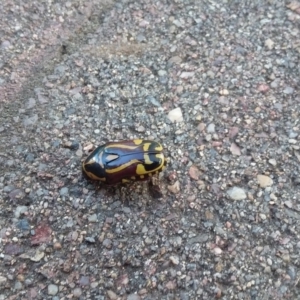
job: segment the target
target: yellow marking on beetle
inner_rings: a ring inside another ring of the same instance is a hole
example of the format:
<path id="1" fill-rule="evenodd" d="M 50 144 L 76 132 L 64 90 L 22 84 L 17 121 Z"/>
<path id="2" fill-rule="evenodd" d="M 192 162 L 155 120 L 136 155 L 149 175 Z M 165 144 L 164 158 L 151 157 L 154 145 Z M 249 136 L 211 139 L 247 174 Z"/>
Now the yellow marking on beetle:
<path id="1" fill-rule="evenodd" d="M 107 169 L 106 172 L 109 173 L 116 173 L 121 171 L 125 169 L 131 165 L 137 163 L 142 163 L 138 160 L 134 159 L 135 160 L 132 160 L 116 168 L 112 169 Z"/>
<path id="2" fill-rule="evenodd" d="M 143 148 L 144 151 L 147 152 L 149 151 L 150 147 L 154 144 L 154 142 L 150 142 L 148 143 L 144 143 Z M 154 148 L 156 150 L 154 151 L 161 152 L 163 149 L 162 145 L 156 142 L 155 143 L 156 144 L 158 145 Z"/>
<path id="3" fill-rule="evenodd" d="M 164 165 L 164 157 L 163 153 L 159 153 L 155 156 L 161 160 L 161 164 L 156 168 L 152 170 L 148 171 L 147 172 L 143 164 L 139 164 L 137 165 L 136 174 L 141 175 L 152 173 L 156 173 L 162 171 L 162 169 Z M 144 155 L 145 160 L 145 164 L 146 164 L 146 160 L 148 160 L 147 155 Z M 150 162 L 150 157 L 149 160 Z"/>
<path id="4" fill-rule="evenodd" d="M 152 173 L 155 173 L 161 171 L 162 166 L 161 165 L 157 167 L 158 168 L 148 171 L 146 170 L 143 164 L 138 164 L 136 170 L 136 174 L 141 175 Z"/>
<path id="5" fill-rule="evenodd" d="M 152 164 L 153 162 L 153 160 L 152 162 L 148 154 L 144 154 L 145 165 L 146 164 Z"/>
<path id="6" fill-rule="evenodd" d="M 145 168 L 143 164 L 138 164 L 136 169 L 136 173 L 139 175 L 141 175 L 147 173 L 147 170 L 146 172 Z"/>
<path id="7" fill-rule="evenodd" d="M 134 180 L 137 178 L 134 176 L 132 176 L 131 179 Z"/>
<path id="8" fill-rule="evenodd" d="M 105 147 L 106 149 L 115 148 L 128 149 L 133 150 L 138 148 L 138 146 L 133 146 L 118 144 L 111 144 Z"/>
<path id="9" fill-rule="evenodd" d="M 143 143 L 143 140 L 141 139 L 134 139 L 133 142 L 134 144 L 139 145 Z"/>
<path id="10" fill-rule="evenodd" d="M 87 171 L 84 169 L 85 172 L 88 177 L 94 180 L 106 181 L 106 178 L 104 177 L 102 178 L 97 176 L 92 173 Z"/>
<path id="11" fill-rule="evenodd" d="M 155 156 L 162 161 L 162 164 L 164 164 L 164 157 L 163 153 L 157 153 Z"/>
<path id="12" fill-rule="evenodd" d="M 148 152 L 150 147 L 152 143 L 144 143 L 143 147 L 143 151 L 146 152 Z"/>
<path id="13" fill-rule="evenodd" d="M 154 148 L 156 149 L 154 150 L 158 151 L 162 151 L 163 149 L 162 145 L 158 143 L 157 142 L 158 146 Z"/>
<path id="14" fill-rule="evenodd" d="M 146 177 L 144 175 L 140 175 L 140 179 L 144 179 Z"/>
<path id="15" fill-rule="evenodd" d="M 119 156 L 115 154 L 109 154 L 106 158 L 108 162 L 112 161 L 118 158 L 119 158 Z"/>
<path id="16" fill-rule="evenodd" d="M 122 179 L 122 183 L 127 183 L 131 181 L 127 179 Z"/>

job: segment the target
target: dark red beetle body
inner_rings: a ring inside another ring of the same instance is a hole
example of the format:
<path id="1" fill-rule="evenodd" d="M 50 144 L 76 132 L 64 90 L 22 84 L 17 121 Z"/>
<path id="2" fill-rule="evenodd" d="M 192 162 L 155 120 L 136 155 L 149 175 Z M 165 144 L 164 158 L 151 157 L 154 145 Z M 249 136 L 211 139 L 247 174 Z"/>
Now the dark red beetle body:
<path id="1" fill-rule="evenodd" d="M 107 184 L 111 185 L 124 182 L 147 180 L 151 176 L 161 171 L 166 163 L 164 155 L 162 152 L 163 148 L 160 143 L 154 141 L 137 139 L 135 140 L 131 140 L 115 142 L 109 142 L 96 148 L 87 158 L 83 163 L 83 170 L 88 177 L 95 180 L 99 180 Z"/>

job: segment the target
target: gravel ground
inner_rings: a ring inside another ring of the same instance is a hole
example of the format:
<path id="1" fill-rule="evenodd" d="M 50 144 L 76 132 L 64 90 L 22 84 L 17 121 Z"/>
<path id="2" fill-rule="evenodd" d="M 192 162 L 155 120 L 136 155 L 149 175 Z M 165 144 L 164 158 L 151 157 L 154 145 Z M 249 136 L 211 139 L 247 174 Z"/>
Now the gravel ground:
<path id="1" fill-rule="evenodd" d="M 186 0 L 138 1 L 48 1 L 2 0 L 0 6 L 0 165 L 0 299 L 126 299 L 130 300 L 147 299 L 300 299 L 300 150 L 299 139 L 300 123 L 300 2 L 270 1 L 190 1 Z M 91 148 L 110 140 L 138 138 L 154 139 L 162 142 L 169 161 L 160 181 L 163 198 L 152 198 L 146 184 L 109 188 L 87 181 L 81 175 L 81 163 Z"/>

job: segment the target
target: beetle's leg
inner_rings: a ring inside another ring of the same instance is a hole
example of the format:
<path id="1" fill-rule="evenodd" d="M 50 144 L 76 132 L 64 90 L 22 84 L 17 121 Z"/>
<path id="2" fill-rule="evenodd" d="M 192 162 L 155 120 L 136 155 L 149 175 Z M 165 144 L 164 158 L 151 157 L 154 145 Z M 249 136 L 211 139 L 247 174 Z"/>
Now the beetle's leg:
<path id="1" fill-rule="evenodd" d="M 163 197 L 163 195 L 159 185 L 159 174 L 155 174 L 157 175 L 151 177 L 149 181 L 148 188 L 150 194 L 154 199 L 158 199 Z"/>
<path id="2" fill-rule="evenodd" d="M 134 183 L 132 182 L 130 183 L 122 184 L 119 189 L 120 191 L 120 198 L 123 204 L 126 202 L 129 202 L 131 200 L 132 192 L 133 190 L 134 192 Z"/>

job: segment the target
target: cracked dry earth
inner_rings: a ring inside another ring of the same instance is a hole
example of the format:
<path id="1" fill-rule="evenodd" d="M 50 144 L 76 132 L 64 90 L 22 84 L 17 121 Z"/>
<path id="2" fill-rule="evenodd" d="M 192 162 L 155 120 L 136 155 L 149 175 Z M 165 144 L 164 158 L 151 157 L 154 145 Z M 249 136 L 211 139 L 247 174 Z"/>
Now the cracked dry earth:
<path id="1" fill-rule="evenodd" d="M 2 0 L 0 8 L 0 299 L 129 299 L 241 299 L 245 300 L 300 299 L 300 147 L 299 143 L 300 121 L 300 1 L 191 1 L 187 0 L 131 1 L 48 1 Z M 135 138 L 154 139 L 163 143 L 169 164 L 159 180 L 163 198 L 153 198 L 146 183 L 110 188 L 90 182 L 81 176 L 81 163 L 91 149 L 110 140 L 121 140 Z"/>

